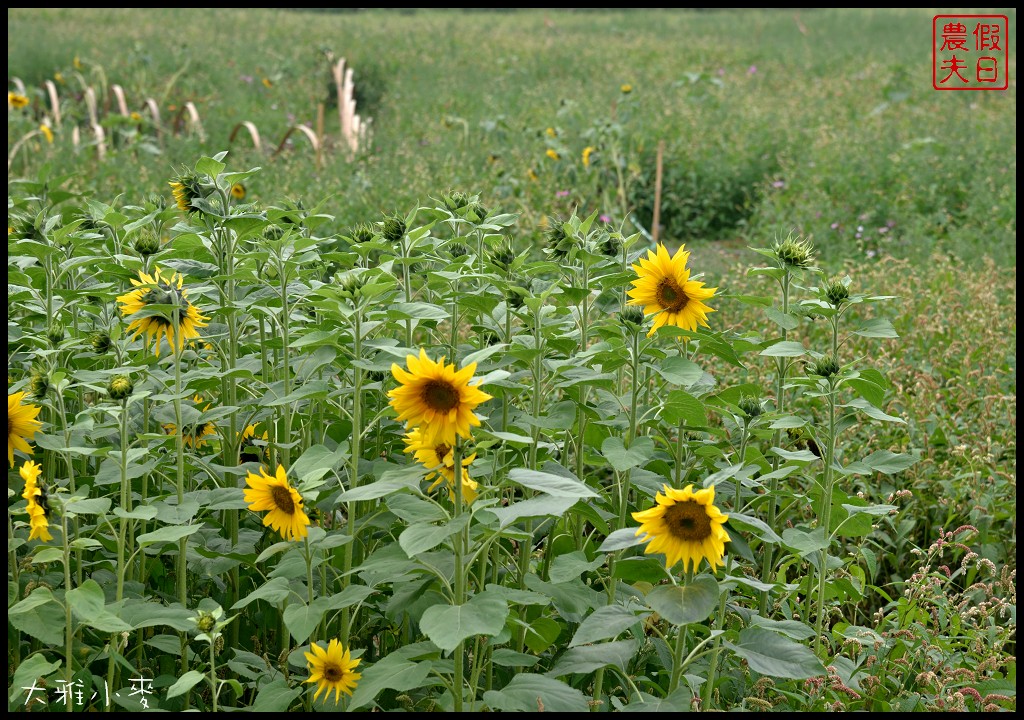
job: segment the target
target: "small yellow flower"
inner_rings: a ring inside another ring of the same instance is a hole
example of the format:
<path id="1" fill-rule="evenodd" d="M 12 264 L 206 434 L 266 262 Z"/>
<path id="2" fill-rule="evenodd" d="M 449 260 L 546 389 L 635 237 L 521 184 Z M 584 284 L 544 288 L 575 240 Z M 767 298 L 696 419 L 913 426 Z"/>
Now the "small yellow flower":
<path id="1" fill-rule="evenodd" d="M 269 78 L 265 77 L 262 78 L 262 83 L 265 87 L 269 89 L 273 87 L 273 83 Z"/>
<path id="2" fill-rule="evenodd" d="M 557 137 L 557 132 L 553 127 L 549 127 L 546 129 L 546 133 L 549 137 L 553 138 Z"/>
<path id="3" fill-rule="evenodd" d="M 140 113 L 136 111 L 132 111 L 130 114 L 130 119 L 135 122 L 141 122 L 143 118 Z"/>
<path id="4" fill-rule="evenodd" d="M 26 107 L 29 103 L 29 98 L 18 93 L 9 91 L 8 96 L 8 103 L 10 107 L 17 109 Z"/>
<path id="5" fill-rule="evenodd" d="M 59 84 L 64 84 L 64 79 L 62 73 L 58 71 L 54 75 L 54 80 Z"/>
<path id="6" fill-rule="evenodd" d="M 54 139 L 54 134 L 50 127 L 45 124 L 39 126 L 39 130 L 46 139 L 49 144 L 52 144 Z"/>
<path id="7" fill-rule="evenodd" d="M 82 70 L 84 66 L 79 57 L 76 55 L 73 60 L 73 67 L 77 70 Z"/>
<path id="8" fill-rule="evenodd" d="M 531 182 L 535 182 L 539 179 L 537 174 L 531 167 L 527 172 L 527 177 Z"/>
<path id="9" fill-rule="evenodd" d="M 241 201 L 246 197 L 247 192 L 245 186 L 241 183 L 234 183 L 230 189 L 230 193 L 234 199 Z"/>
<path id="10" fill-rule="evenodd" d="M 631 93 L 633 89 L 632 85 L 627 83 L 620 86 L 620 90 L 623 94 L 627 94 Z"/>
<path id="11" fill-rule="evenodd" d="M 553 149 L 549 148 L 546 152 L 547 157 L 553 160 L 558 161 L 560 158 L 559 154 Z"/>
<path id="12" fill-rule="evenodd" d="M 325 703 L 332 689 L 335 693 L 335 704 L 339 701 L 341 692 L 351 696 L 362 674 L 354 671 L 361 661 L 352 659 L 349 650 L 345 649 L 338 639 L 331 639 L 326 651 L 317 644 L 311 644 L 311 652 L 305 652 L 310 676 L 305 683 L 317 683 L 317 690 L 313 697 L 315 701 L 326 689 Z"/>
<path id="13" fill-rule="evenodd" d="M 595 148 L 591 146 L 587 146 L 582 153 L 582 162 L 585 168 L 590 166 L 590 155 L 594 152 Z"/>
<path id="14" fill-rule="evenodd" d="M 47 542 L 53 539 L 48 529 L 48 519 L 49 511 L 46 494 L 42 486 L 38 482 L 38 478 L 41 473 L 41 466 L 33 461 L 26 461 L 18 471 L 25 483 L 24 490 L 22 496 L 27 502 L 26 512 L 30 515 L 30 533 L 29 540 L 36 539 Z"/>
<path id="15" fill-rule="evenodd" d="M 429 471 L 424 479 L 428 481 L 436 477 L 436 481 L 428 487 L 428 492 L 432 492 L 444 482 L 447 486 L 450 499 L 455 501 L 454 482 L 455 473 L 454 464 L 454 450 L 451 445 L 440 441 L 424 442 L 418 427 L 408 432 L 403 439 L 407 446 L 404 452 L 413 453 L 415 458 Z M 471 505 L 478 495 L 478 483 L 470 478 L 468 468 L 477 457 L 475 453 L 462 458 L 461 489 L 463 501 Z"/>

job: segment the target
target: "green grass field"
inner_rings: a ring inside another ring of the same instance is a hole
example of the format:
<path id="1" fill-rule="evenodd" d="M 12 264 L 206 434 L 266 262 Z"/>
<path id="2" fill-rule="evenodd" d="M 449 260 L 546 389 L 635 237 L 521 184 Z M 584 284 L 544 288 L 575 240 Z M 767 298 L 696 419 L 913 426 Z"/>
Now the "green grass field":
<path id="1" fill-rule="evenodd" d="M 376 11 L 109 9 L 9 9 L 9 334 L 8 697 L 11 711 L 117 710 L 390 711 L 1014 711 L 1016 684 L 1016 10 L 1009 17 L 1009 90 L 946 93 L 932 89 L 932 10 L 621 11 Z M 340 134 L 331 61 L 343 56 L 354 70 L 357 111 L 371 126 L 358 152 L 348 154 Z M 290 127 L 317 129 L 318 106 L 325 109 L 321 153 Z M 658 150 L 663 156 L 659 228 L 653 222 Z M 122 86 L 132 117 L 120 115 L 113 87 Z M 260 131 L 261 150 L 241 131 L 246 120 Z M 196 107 L 202 130 L 184 121 L 187 102 Z"/>

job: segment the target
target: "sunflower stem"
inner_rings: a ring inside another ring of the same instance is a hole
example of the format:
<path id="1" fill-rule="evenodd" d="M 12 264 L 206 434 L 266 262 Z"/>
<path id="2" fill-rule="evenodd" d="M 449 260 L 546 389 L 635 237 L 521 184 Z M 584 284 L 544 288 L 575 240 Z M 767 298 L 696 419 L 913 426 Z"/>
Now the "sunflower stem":
<path id="1" fill-rule="evenodd" d="M 703 703 L 701 709 L 705 711 L 709 709 L 711 703 L 721 650 L 722 635 L 718 635 L 715 639 L 710 663 L 710 667 L 707 678 L 703 687 Z M 716 624 L 720 630 L 724 631 L 725 621 L 725 614 L 727 598 L 727 592 L 720 593 L 718 612 L 716 620 Z"/>
<path id="2" fill-rule="evenodd" d="M 468 524 L 454 536 L 455 576 L 455 606 L 460 607 L 466 603 L 466 576 L 467 570 L 463 562 Z M 453 655 L 454 674 L 453 683 L 453 700 L 455 712 L 463 712 L 465 642 L 463 638 L 458 644 Z M 454 473 L 452 482 L 454 494 L 453 522 L 457 522 L 462 513 L 463 494 L 462 489 L 462 441 L 457 436 L 453 448 Z"/>
<path id="3" fill-rule="evenodd" d="M 128 435 L 127 422 L 127 409 L 128 397 L 120 401 L 121 406 L 119 419 L 120 433 L 120 455 L 119 459 L 120 479 L 120 505 L 126 511 L 130 511 L 130 490 L 127 473 L 127 439 Z M 115 601 L 119 602 L 123 599 L 125 572 L 125 553 L 128 518 L 123 516 L 120 519 L 117 541 L 117 581 Z"/>
<path id="4" fill-rule="evenodd" d="M 835 376 L 828 377 L 829 391 L 827 396 L 828 412 L 828 430 L 823 472 L 824 484 L 820 517 L 825 539 L 831 546 L 830 525 L 834 479 L 833 464 L 835 460 L 836 436 L 836 395 Z M 820 655 L 822 635 L 826 613 L 825 598 L 828 571 L 828 546 L 821 550 L 820 558 L 815 637 L 815 654 Z M 838 348 L 838 317 L 832 317 L 832 336 L 833 357 L 839 362 L 835 354 Z"/>
<path id="5" fill-rule="evenodd" d="M 361 335 L 362 331 L 361 319 L 362 307 L 358 302 L 352 317 L 353 339 L 353 398 L 349 488 L 353 490 L 359 486 L 359 462 L 362 450 L 362 368 L 358 365 L 362 355 Z M 342 589 L 347 588 L 350 583 L 350 572 L 353 566 L 357 530 L 356 525 L 358 518 L 358 502 L 350 500 L 347 504 L 347 527 L 352 539 L 345 545 L 343 564 Z M 341 642 L 344 647 L 349 647 L 349 636 L 352 618 L 350 606 L 342 610 L 342 625 Z"/>
<path id="6" fill-rule="evenodd" d="M 780 415 L 785 411 L 785 396 L 786 378 L 789 366 L 789 358 L 776 358 L 777 370 L 776 408 Z M 771 479 L 768 495 L 769 504 L 767 525 L 772 528 L 776 527 L 778 500 L 779 481 L 777 477 Z M 773 563 L 773 546 L 765 543 L 761 574 L 761 582 L 769 584 Z M 784 273 L 781 281 L 783 305 L 782 313 L 788 315 L 791 273 L 788 265 L 784 265 Z M 760 600 L 760 614 L 766 617 L 770 590 L 762 593 Z M 782 429 L 776 431 L 773 442 L 776 447 L 781 444 Z M 773 460 L 773 471 L 778 469 L 782 459 L 777 455 Z M 782 328 L 782 340 L 786 341 L 789 337 L 787 328 Z"/>

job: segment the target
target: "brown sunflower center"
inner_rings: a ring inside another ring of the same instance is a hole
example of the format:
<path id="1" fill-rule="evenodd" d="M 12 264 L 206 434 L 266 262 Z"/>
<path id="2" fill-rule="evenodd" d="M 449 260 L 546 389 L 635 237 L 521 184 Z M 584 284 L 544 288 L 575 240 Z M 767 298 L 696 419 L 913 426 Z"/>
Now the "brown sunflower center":
<path id="1" fill-rule="evenodd" d="M 676 503 L 666 508 L 664 515 L 664 521 L 670 533 L 676 538 L 682 541 L 695 542 L 700 542 L 711 536 L 712 532 L 711 520 L 707 513 L 705 506 L 695 501 L 690 500 Z"/>
<path id="2" fill-rule="evenodd" d="M 684 291 L 673 279 L 665 278 L 659 284 L 655 292 L 658 302 L 662 307 L 671 312 L 679 312 L 687 305 L 689 298 Z"/>
<path id="3" fill-rule="evenodd" d="M 323 670 L 323 677 L 329 682 L 339 682 L 344 676 L 344 670 L 339 666 L 332 663 L 327 663 Z"/>
<path id="4" fill-rule="evenodd" d="M 451 452 L 452 448 L 448 445 L 443 442 L 435 447 L 434 451 L 439 464 L 443 463 L 446 456 Z"/>
<path id="5" fill-rule="evenodd" d="M 423 402 L 432 410 L 442 412 L 448 412 L 458 406 L 460 398 L 458 390 L 449 382 L 440 380 L 431 380 L 425 385 L 422 395 Z"/>
<path id="6" fill-rule="evenodd" d="M 168 305 L 173 307 L 165 311 L 167 315 L 155 315 L 147 317 L 150 321 L 165 327 L 173 327 L 175 313 L 180 327 L 189 317 L 190 302 L 184 297 L 184 293 L 178 288 L 166 283 L 161 282 L 158 287 L 147 290 L 141 299 L 145 305 Z"/>
<path id="7" fill-rule="evenodd" d="M 295 504 L 290 489 L 279 485 L 274 485 L 270 487 L 271 495 L 277 508 L 286 514 L 291 515 L 295 513 Z"/>

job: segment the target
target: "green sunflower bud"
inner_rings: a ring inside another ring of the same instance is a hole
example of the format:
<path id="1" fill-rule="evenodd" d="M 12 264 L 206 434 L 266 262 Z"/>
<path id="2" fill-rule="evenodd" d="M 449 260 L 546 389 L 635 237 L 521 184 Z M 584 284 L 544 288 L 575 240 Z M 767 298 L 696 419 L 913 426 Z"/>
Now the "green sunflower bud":
<path id="1" fill-rule="evenodd" d="M 54 321 L 48 326 L 47 333 L 47 337 L 53 346 L 57 346 L 64 339 L 65 333 L 65 328 L 62 322 L 58 321 Z"/>
<path id="2" fill-rule="evenodd" d="M 366 280 L 362 272 L 355 270 L 350 270 L 338 275 L 337 278 L 340 294 L 347 299 L 357 302 L 362 296 L 362 288 L 366 285 Z"/>
<path id="3" fill-rule="evenodd" d="M 791 267 L 805 268 L 811 266 L 813 262 L 813 244 L 809 241 L 790 235 L 784 241 L 775 243 L 772 248 L 778 259 L 784 264 Z"/>
<path id="4" fill-rule="evenodd" d="M 347 236 L 356 244 L 360 244 L 372 241 L 375 235 L 373 228 L 367 223 L 361 223 L 349 229 Z"/>
<path id="5" fill-rule="evenodd" d="M 142 229 L 136 237 L 133 244 L 134 249 L 143 257 L 151 256 L 159 251 L 161 246 L 160 239 L 151 229 Z"/>
<path id="6" fill-rule="evenodd" d="M 470 202 L 470 198 L 464 193 L 457 190 L 443 196 L 442 201 L 446 209 L 450 212 L 454 213 L 468 206 Z"/>
<path id="7" fill-rule="evenodd" d="M 756 397 L 744 395 L 739 402 L 739 407 L 742 412 L 752 419 L 757 417 L 762 414 L 762 408 L 761 403 Z"/>
<path id="8" fill-rule="evenodd" d="M 623 247 L 621 236 L 616 233 L 609 233 L 605 232 L 599 240 L 600 251 L 606 256 L 611 257 L 617 257 L 621 254 Z"/>
<path id="9" fill-rule="evenodd" d="M 639 306 L 631 305 L 627 305 L 620 310 L 619 315 L 619 321 L 625 327 L 627 331 L 634 333 L 638 332 L 643 328 L 645 321 L 645 316 L 643 311 Z"/>
<path id="10" fill-rule="evenodd" d="M 30 395 L 37 399 L 43 399 L 47 393 L 50 387 L 50 378 L 48 370 L 42 366 L 37 365 L 32 368 L 29 380 L 29 389 Z"/>
<path id="11" fill-rule="evenodd" d="M 205 611 L 199 611 L 198 617 L 194 618 L 197 628 L 200 632 L 209 634 L 216 628 L 216 619 L 213 614 Z"/>
<path id="12" fill-rule="evenodd" d="M 104 354 L 110 350 L 112 343 L 110 336 L 106 331 L 96 331 L 90 337 L 90 344 L 93 351 L 96 355 Z"/>
<path id="13" fill-rule="evenodd" d="M 405 234 L 406 230 L 406 225 L 403 218 L 396 214 L 384 219 L 382 223 L 382 235 L 387 241 L 395 243 L 401 241 Z"/>
<path id="14" fill-rule="evenodd" d="M 449 256 L 454 260 L 465 256 L 469 254 L 469 249 L 465 244 L 458 242 L 454 242 L 449 245 L 447 249 Z"/>
<path id="15" fill-rule="evenodd" d="M 826 355 L 819 359 L 809 366 L 809 373 L 828 378 L 838 374 L 840 367 L 835 357 L 831 355 Z"/>
<path id="16" fill-rule="evenodd" d="M 518 309 L 523 307 L 526 298 L 529 297 L 529 291 L 523 288 L 515 286 L 510 286 L 505 295 L 507 304 L 513 309 Z"/>
<path id="17" fill-rule="evenodd" d="M 474 222 L 481 222 L 488 216 L 489 211 L 485 206 L 478 202 L 474 202 L 468 207 L 466 218 Z"/>
<path id="18" fill-rule="evenodd" d="M 131 396 L 134 390 L 134 385 L 130 377 L 123 375 L 116 375 L 109 381 L 107 389 L 109 395 L 111 399 L 118 401 L 124 400 Z"/>
<path id="19" fill-rule="evenodd" d="M 556 261 L 568 260 L 576 246 L 576 239 L 567 232 L 565 222 L 554 218 L 550 218 L 548 228 L 545 234 L 546 246 L 545 251 L 549 258 Z"/>
<path id="20" fill-rule="evenodd" d="M 832 279 L 825 284 L 824 289 L 824 293 L 826 298 L 830 304 L 837 308 L 847 301 L 850 295 L 848 286 L 839 279 Z"/>
<path id="21" fill-rule="evenodd" d="M 489 254 L 489 258 L 490 262 L 504 272 L 507 273 L 511 270 L 516 258 L 515 254 L 510 244 L 507 242 L 501 245 Z"/>

